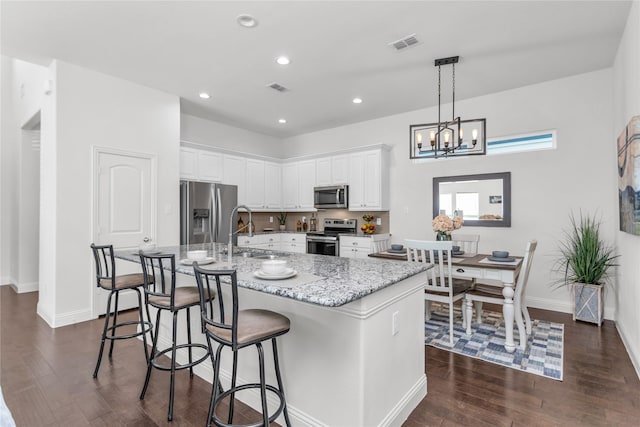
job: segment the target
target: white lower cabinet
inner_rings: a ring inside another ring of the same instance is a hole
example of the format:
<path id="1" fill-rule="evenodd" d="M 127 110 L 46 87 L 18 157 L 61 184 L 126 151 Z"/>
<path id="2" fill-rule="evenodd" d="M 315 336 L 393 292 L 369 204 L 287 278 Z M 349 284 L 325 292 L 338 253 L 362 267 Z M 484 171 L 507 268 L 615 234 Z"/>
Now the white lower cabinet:
<path id="1" fill-rule="evenodd" d="M 281 240 L 281 250 L 290 252 L 301 253 L 306 253 L 306 234 L 302 233 L 283 233 Z"/>
<path id="2" fill-rule="evenodd" d="M 339 255 L 342 257 L 353 258 L 368 258 L 368 254 L 375 252 L 374 243 L 386 241 L 388 242 L 390 235 L 385 233 L 376 235 L 359 237 L 355 236 L 340 236 L 340 251 Z"/>
<path id="3" fill-rule="evenodd" d="M 247 235 L 238 237 L 238 246 L 245 247 L 264 249 L 275 250 L 280 250 L 281 242 L 281 234 L 277 233 L 263 234 L 255 235 L 250 237 Z"/>
<path id="4" fill-rule="evenodd" d="M 372 252 L 372 239 L 369 237 L 361 237 L 341 236 L 339 240 L 340 242 L 340 256 L 350 258 L 368 258 L 368 254 Z"/>

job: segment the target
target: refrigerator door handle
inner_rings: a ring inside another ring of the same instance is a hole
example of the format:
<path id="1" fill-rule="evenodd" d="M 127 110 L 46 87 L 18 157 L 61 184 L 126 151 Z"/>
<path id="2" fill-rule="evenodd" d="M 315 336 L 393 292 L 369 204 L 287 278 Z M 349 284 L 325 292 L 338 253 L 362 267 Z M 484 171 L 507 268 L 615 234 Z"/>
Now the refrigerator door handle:
<path id="1" fill-rule="evenodd" d="M 189 228 L 190 220 L 188 215 L 189 213 L 189 190 L 187 182 L 181 182 L 181 214 L 182 218 L 181 229 L 181 241 L 188 245 L 190 242 Z"/>
<path id="2" fill-rule="evenodd" d="M 217 240 L 221 239 L 220 233 L 221 235 L 222 221 L 222 200 L 221 191 L 219 187 L 216 188 L 217 211 L 216 216 L 217 216 L 216 225 L 216 232 Z"/>
<path id="3" fill-rule="evenodd" d="M 210 194 L 211 202 L 210 209 L 211 211 L 209 217 L 209 233 L 210 243 L 216 242 L 217 238 L 217 231 L 215 228 L 218 221 L 218 217 L 216 211 L 218 207 L 218 199 L 216 199 L 214 191 L 215 186 L 211 184 L 210 190 Z"/>

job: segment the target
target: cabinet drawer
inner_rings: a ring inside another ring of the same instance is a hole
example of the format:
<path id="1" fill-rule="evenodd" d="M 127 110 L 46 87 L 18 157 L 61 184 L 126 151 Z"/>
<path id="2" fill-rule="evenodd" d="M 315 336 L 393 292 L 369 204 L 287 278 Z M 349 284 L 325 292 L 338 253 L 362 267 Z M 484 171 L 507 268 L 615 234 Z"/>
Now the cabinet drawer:
<path id="1" fill-rule="evenodd" d="M 482 270 L 473 268 L 457 266 L 452 266 L 452 275 L 457 278 L 479 278 L 482 274 Z"/>
<path id="2" fill-rule="evenodd" d="M 340 244 L 341 248 L 344 247 L 360 248 L 369 249 L 371 248 L 371 238 L 367 237 L 360 237 L 340 236 Z"/>
<path id="3" fill-rule="evenodd" d="M 302 233 L 297 234 L 291 233 L 283 233 L 282 236 L 282 242 L 285 243 L 293 243 L 306 244 L 306 234 Z"/>

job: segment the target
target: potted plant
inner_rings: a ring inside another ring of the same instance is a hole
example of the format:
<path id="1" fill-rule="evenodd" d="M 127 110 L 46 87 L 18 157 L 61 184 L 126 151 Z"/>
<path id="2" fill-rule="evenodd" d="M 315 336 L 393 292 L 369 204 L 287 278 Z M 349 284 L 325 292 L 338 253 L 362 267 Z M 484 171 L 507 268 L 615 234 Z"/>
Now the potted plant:
<path id="1" fill-rule="evenodd" d="M 603 320 L 603 287 L 609 279 L 612 267 L 618 266 L 615 262 L 619 255 L 615 255 L 613 248 L 604 242 L 600 236 L 600 222 L 594 217 L 580 213 L 579 221 L 571 214 L 571 228 L 564 231 L 564 239 L 559 244 L 560 255 L 555 269 L 563 274 L 563 278 L 555 283 L 561 286 L 568 286 L 572 287 L 573 312 L 573 319 L 581 320 L 601 325 Z"/>
<path id="2" fill-rule="evenodd" d="M 285 212 L 280 212 L 277 217 L 277 218 L 279 222 L 279 227 L 281 231 L 284 231 L 286 227 L 286 223 L 287 213 Z"/>

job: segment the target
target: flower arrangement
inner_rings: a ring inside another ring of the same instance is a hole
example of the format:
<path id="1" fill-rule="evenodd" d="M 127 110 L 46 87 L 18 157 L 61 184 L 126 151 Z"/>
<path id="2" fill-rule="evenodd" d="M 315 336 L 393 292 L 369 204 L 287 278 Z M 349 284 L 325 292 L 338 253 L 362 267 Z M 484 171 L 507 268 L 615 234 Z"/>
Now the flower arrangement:
<path id="1" fill-rule="evenodd" d="M 437 216 L 433 220 L 432 225 L 433 229 L 437 234 L 438 240 L 450 240 L 451 232 L 462 227 L 463 223 L 463 218 L 460 216 L 455 216 L 453 219 L 446 215 L 442 214 Z"/>

